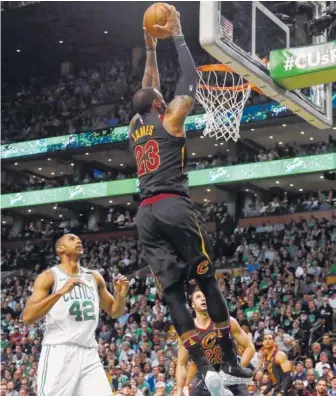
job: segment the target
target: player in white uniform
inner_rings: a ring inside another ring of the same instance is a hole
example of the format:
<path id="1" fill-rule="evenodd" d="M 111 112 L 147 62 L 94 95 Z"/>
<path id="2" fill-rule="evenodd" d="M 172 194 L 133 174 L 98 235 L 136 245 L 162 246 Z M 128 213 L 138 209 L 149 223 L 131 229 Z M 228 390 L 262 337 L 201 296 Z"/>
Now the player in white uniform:
<path id="1" fill-rule="evenodd" d="M 27 325 L 46 317 L 46 327 L 38 370 L 38 396 L 111 396 L 112 392 L 98 354 L 98 347 L 95 337 L 99 316 L 100 307 L 109 315 L 116 318 L 124 314 L 125 300 L 129 287 L 129 283 L 125 277 L 119 276 L 114 280 L 115 292 L 115 298 L 108 292 L 104 278 L 97 272 L 82 268 L 79 261 L 83 251 L 83 246 L 79 237 L 72 234 L 66 234 L 56 242 L 56 251 L 61 260 L 60 265 L 55 266 L 39 275 L 35 282 L 32 295 L 28 300 L 23 313 L 23 320 Z"/>

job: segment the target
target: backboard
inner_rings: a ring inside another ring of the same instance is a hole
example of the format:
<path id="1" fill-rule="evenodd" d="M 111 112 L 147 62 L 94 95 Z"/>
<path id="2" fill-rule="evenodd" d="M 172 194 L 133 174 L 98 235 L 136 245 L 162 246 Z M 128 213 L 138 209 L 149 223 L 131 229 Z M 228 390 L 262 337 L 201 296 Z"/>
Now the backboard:
<path id="1" fill-rule="evenodd" d="M 287 15 L 274 10 L 277 2 L 241 1 L 243 2 L 200 1 L 200 44 L 204 49 L 220 62 L 227 65 L 250 82 L 258 87 L 266 96 L 277 101 L 314 126 L 321 129 L 332 127 L 332 88 L 330 83 L 302 90 L 289 91 L 276 84 L 269 75 L 267 63 L 271 51 L 281 49 L 322 43 L 326 42 L 326 35 L 314 36 L 303 34 L 307 18 L 318 18 L 324 14 L 326 6 L 324 2 L 304 2 L 308 7 L 308 12 L 299 14 L 295 20 L 295 28 L 288 23 Z M 295 4 L 300 2 L 283 2 Z M 279 15 L 286 23 L 280 20 Z"/>

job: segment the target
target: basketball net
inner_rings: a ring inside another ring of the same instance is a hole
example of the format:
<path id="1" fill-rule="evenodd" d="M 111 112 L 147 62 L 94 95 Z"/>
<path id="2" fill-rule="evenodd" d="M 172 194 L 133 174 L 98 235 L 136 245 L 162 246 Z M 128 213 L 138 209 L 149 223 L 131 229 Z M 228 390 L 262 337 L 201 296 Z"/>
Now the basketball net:
<path id="1" fill-rule="evenodd" d="M 261 93 L 258 89 L 248 82 L 246 83 L 242 77 L 225 65 L 217 64 L 211 65 L 201 66 L 197 68 L 200 78 L 196 93 L 196 99 L 204 108 L 206 112 L 206 125 L 202 135 L 226 140 L 233 139 L 236 143 L 239 138 L 240 124 L 243 113 L 243 109 L 252 89 Z"/>

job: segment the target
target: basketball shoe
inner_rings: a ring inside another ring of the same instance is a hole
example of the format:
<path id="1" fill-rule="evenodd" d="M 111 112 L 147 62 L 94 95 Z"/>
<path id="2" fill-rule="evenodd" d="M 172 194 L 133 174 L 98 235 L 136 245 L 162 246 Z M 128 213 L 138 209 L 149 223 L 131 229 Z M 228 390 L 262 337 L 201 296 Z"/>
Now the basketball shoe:
<path id="1" fill-rule="evenodd" d="M 243 384 L 247 384 L 251 382 L 253 376 L 253 372 L 251 369 L 242 367 L 237 359 L 236 361 L 226 362 L 228 361 L 222 361 L 220 367 L 219 373 L 222 379 L 225 386 L 238 385 Z"/>

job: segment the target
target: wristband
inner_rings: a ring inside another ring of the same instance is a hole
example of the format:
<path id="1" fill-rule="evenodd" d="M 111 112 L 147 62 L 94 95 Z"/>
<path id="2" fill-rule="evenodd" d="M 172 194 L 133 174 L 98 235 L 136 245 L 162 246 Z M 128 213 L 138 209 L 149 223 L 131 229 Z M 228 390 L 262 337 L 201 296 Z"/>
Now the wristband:
<path id="1" fill-rule="evenodd" d="M 155 51 L 155 49 L 147 48 L 146 46 L 146 51 Z"/>

